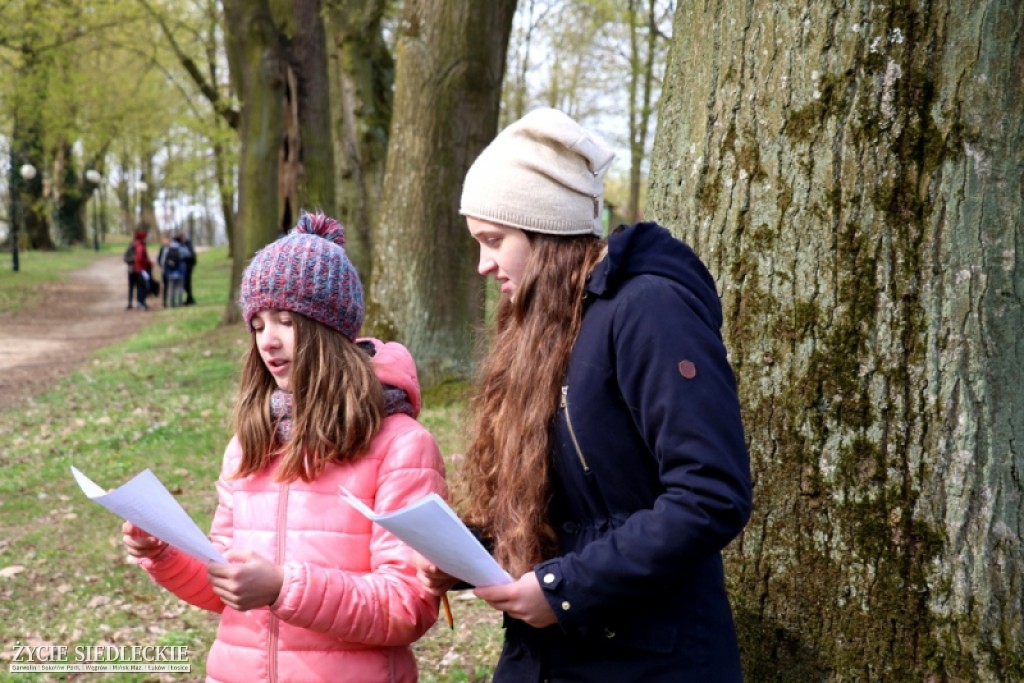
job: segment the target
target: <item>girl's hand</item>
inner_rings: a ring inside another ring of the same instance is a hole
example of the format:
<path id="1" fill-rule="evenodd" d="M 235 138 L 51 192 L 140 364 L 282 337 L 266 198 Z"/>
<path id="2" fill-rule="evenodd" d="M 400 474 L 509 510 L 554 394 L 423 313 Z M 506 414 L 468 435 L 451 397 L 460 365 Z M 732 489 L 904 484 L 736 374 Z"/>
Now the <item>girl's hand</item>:
<path id="1" fill-rule="evenodd" d="M 207 566 L 208 578 L 214 591 L 223 601 L 227 605 L 238 611 L 244 611 L 273 604 L 279 595 L 283 584 L 283 572 L 281 567 L 252 551 L 229 550 L 224 554 L 229 563 L 210 562 Z"/>
<path id="2" fill-rule="evenodd" d="M 123 541 L 127 551 L 130 555 L 138 559 L 147 558 L 154 558 L 166 548 L 168 544 L 152 536 L 129 521 L 125 521 L 122 525 Z"/>
<path id="3" fill-rule="evenodd" d="M 445 573 L 440 570 L 428 560 L 419 554 L 414 552 L 414 564 L 417 569 L 417 577 L 433 596 L 440 597 L 454 586 L 459 580 Z"/>
<path id="4" fill-rule="evenodd" d="M 474 589 L 474 594 L 495 608 L 536 628 L 542 628 L 556 623 L 556 617 L 545 597 L 534 572 L 529 572 L 512 584 L 501 585 Z"/>

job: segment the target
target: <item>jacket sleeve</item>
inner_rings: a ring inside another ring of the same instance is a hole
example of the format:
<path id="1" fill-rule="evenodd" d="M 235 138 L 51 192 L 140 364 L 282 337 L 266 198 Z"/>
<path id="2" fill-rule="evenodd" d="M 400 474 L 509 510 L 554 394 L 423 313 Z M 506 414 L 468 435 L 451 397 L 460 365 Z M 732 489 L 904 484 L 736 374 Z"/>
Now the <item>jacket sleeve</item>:
<path id="1" fill-rule="evenodd" d="M 618 527 L 576 551 L 542 563 L 535 568 L 548 600 L 564 630 L 578 630 L 602 613 L 656 600 L 686 577 L 689 570 L 713 558 L 740 533 L 751 513 L 752 497 L 749 464 L 734 377 L 718 329 L 711 324 L 701 305 L 683 289 L 651 276 L 621 295 L 614 314 L 611 333 L 616 362 L 616 379 L 637 430 L 655 459 L 660 492 L 650 508 L 634 511 Z"/>
<path id="2" fill-rule="evenodd" d="M 327 568 L 309 563 L 289 562 L 284 565 L 284 583 L 278 598 L 271 608 L 275 615 L 292 625 L 332 635 L 346 641 L 371 646 L 407 645 L 422 636 L 437 619 L 439 600 L 428 593 L 416 578 L 411 549 L 377 524 L 373 524 L 370 541 L 371 570 L 366 573 Z M 401 508 L 433 492 L 446 496 L 443 462 L 437 445 L 430 433 L 417 424 L 416 428 L 398 436 L 390 443 L 378 473 L 375 510 L 385 512 Z"/>
<path id="3" fill-rule="evenodd" d="M 139 565 L 148 572 L 154 581 L 188 603 L 201 608 L 220 613 L 226 606 L 213 591 L 207 577 L 206 564 L 169 545 L 161 554 L 154 558 L 140 560 Z M 211 528 L 210 537 L 214 546 L 222 553 L 231 547 L 233 524 L 231 478 L 236 469 L 240 452 L 236 439 L 232 439 L 225 452 L 220 476 L 217 483 L 218 503 Z"/>

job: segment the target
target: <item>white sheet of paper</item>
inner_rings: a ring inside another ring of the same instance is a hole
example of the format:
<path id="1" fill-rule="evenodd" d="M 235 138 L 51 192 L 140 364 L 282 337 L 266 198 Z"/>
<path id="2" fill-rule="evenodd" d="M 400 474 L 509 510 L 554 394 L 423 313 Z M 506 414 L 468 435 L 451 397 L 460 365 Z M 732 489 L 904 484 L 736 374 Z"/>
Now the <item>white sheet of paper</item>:
<path id="1" fill-rule="evenodd" d="M 200 560 L 227 562 L 174 497 L 148 468 L 117 489 L 108 493 L 72 465 L 71 471 L 80 487 L 87 497 L 154 536 Z"/>
<path id="2" fill-rule="evenodd" d="M 444 572 L 476 587 L 507 584 L 512 582 L 510 575 L 501 567 L 440 496 L 433 493 L 404 508 L 384 514 L 377 514 L 344 487 L 339 486 L 341 496 L 367 518 L 385 528 L 414 549 Z"/>

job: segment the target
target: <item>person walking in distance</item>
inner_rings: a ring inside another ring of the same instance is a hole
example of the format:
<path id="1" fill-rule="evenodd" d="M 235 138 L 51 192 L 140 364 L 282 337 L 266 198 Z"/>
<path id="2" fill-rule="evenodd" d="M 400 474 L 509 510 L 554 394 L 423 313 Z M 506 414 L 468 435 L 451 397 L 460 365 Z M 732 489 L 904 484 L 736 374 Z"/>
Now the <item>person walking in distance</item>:
<path id="1" fill-rule="evenodd" d="M 186 270 L 184 248 L 180 235 L 175 235 L 162 253 L 163 260 L 159 263 L 166 278 L 167 286 L 167 300 L 171 308 L 183 306 L 183 282 Z"/>
<path id="2" fill-rule="evenodd" d="M 192 284 L 193 272 L 197 264 L 197 255 L 191 238 L 186 233 L 182 238 L 182 243 L 185 255 L 183 260 L 186 266 L 183 282 L 185 298 L 184 305 L 188 306 L 196 303 L 193 293 Z"/>
<path id="3" fill-rule="evenodd" d="M 752 486 L 735 382 L 721 335 L 722 313 L 713 278 L 691 248 L 654 222 L 623 226 L 601 239 L 602 179 L 614 156 L 607 143 L 558 110 L 539 108 L 508 127 L 480 154 L 465 177 L 460 210 L 480 251 L 479 273 L 496 278 L 501 290 L 495 330 L 482 365 L 472 409 L 473 425 L 461 472 L 463 513 L 515 579 L 508 585 L 475 588 L 475 594 L 504 614 L 505 641 L 494 675 L 494 682 L 537 683 L 544 681 L 740 681 L 742 677 L 736 633 L 726 592 L 721 551 L 741 532 L 752 511 Z M 453 586 L 454 580 L 417 555 L 418 576 L 437 595 Z"/>
<path id="4" fill-rule="evenodd" d="M 169 282 L 165 266 L 164 267 L 166 253 L 171 243 L 171 238 L 167 235 L 163 235 L 161 238 L 162 243 L 157 255 L 157 263 L 161 269 L 161 300 L 162 308 L 167 308 L 169 286 Z"/>
<path id="5" fill-rule="evenodd" d="M 149 293 L 149 280 L 152 270 L 152 262 L 149 257 L 146 245 L 148 233 L 144 228 L 135 231 L 133 242 L 129 250 L 131 257 L 131 261 L 128 265 L 128 302 L 126 310 L 131 310 L 133 306 L 133 292 L 139 309 L 145 311 L 149 310 L 146 300 Z"/>

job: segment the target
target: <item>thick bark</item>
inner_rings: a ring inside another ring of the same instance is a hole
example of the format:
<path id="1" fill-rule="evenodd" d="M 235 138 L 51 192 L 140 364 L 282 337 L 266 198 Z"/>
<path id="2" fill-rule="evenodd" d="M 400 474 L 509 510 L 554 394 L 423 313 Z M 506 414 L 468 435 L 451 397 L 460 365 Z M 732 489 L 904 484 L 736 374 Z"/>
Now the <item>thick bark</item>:
<path id="1" fill-rule="evenodd" d="M 285 87 L 285 61 L 280 49 L 279 34 L 267 1 L 229 0 L 224 2 L 226 41 L 232 84 L 242 104 L 240 115 L 240 154 L 238 176 L 238 211 L 234 244 L 231 293 L 225 314 L 225 323 L 236 322 L 240 319 L 237 303 L 238 288 L 244 268 L 254 253 L 279 235 L 277 193 L 273 191 L 278 182 L 278 163 L 283 117 L 282 105 Z"/>
<path id="2" fill-rule="evenodd" d="M 483 280 L 475 273 L 476 255 L 458 210 L 462 179 L 471 162 L 495 134 L 506 48 L 515 6 L 514 0 L 496 0 L 484 4 L 473 0 L 406 0 L 398 47 L 395 105 L 384 184 L 384 203 L 378 228 L 368 319 L 370 331 L 407 343 L 419 365 L 422 380 L 428 384 L 449 373 L 464 374 L 470 370 L 475 326 L 483 319 Z"/>
<path id="3" fill-rule="evenodd" d="M 388 0 L 327 0 L 329 30 L 333 41 L 331 85 L 333 89 L 333 125 L 337 174 L 338 217 L 346 225 L 347 249 L 367 289 L 372 281 L 373 232 L 379 213 L 393 100 L 394 62 L 382 33 L 382 20 Z"/>
<path id="4" fill-rule="evenodd" d="M 297 164 L 294 184 L 289 190 L 287 207 L 282 206 L 281 228 L 286 231 L 294 225 L 300 210 L 322 211 L 332 216 L 336 215 L 333 148 L 330 142 L 331 128 L 328 67 L 325 33 L 320 0 L 294 0 L 294 32 L 289 41 L 289 60 L 294 78 L 294 110 L 297 136 L 290 151 Z M 286 215 L 285 208 L 291 209 Z"/>
<path id="5" fill-rule="evenodd" d="M 740 386 L 756 484 L 754 518 L 729 557 L 731 583 L 750 680 L 1020 680 L 1024 674 L 1024 339 L 1024 192 L 1024 5 L 1016 0 L 854 3 L 752 2 L 743 3 L 679 3 L 648 194 L 653 216 L 691 243 L 712 269 L 722 290 L 728 340 Z"/>

